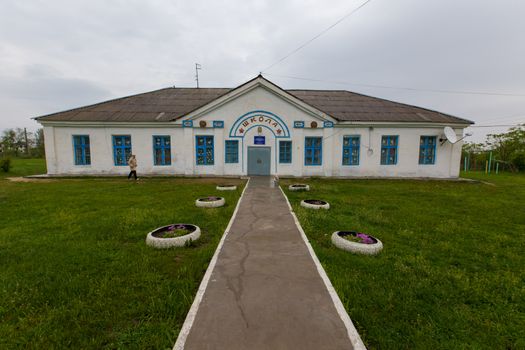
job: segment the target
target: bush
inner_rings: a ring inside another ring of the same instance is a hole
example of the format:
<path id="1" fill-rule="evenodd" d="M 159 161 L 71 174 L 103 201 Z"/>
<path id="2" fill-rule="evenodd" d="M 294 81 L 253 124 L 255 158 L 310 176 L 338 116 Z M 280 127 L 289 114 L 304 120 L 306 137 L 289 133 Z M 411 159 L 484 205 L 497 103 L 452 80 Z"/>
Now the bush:
<path id="1" fill-rule="evenodd" d="M 511 157 L 511 161 L 514 167 L 519 171 L 525 171 L 525 150 L 523 151 L 515 152 Z"/>
<path id="2" fill-rule="evenodd" d="M 2 158 L 4 159 L 0 159 L 0 168 L 5 172 L 9 172 L 11 166 L 11 162 L 10 158 Z"/>

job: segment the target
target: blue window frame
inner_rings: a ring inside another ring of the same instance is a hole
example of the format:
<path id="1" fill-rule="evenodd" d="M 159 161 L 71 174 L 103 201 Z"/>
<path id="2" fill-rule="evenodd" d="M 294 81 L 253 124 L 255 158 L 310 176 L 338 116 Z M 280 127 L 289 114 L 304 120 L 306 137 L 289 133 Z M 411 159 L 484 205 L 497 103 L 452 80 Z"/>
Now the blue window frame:
<path id="1" fill-rule="evenodd" d="M 171 165 L 171 141 L 170 136 L 153 136 L 154 163 L 154 165 L 159 166 Z"/>
<path id="2" fill-rule="evenodd" d="M 435 164 L 436 142 L 436 136 L 422 136 L 420 137 L 419 160 L 419 164 L 423 164 L 427 165 L 431 164 Z"/>
<path id="3" fill-rule="evenodd" d="M 196 136 L 196 165 L 214 165 L 214 136 Z"/>
<path id="4" fill-rule="evenodd" d="M 322 137 L 305 137 L 305 165 L 322 165 Z"/>
<path id="5" fill-rule="evenodd" d="M 226 140 L 225 143 L 225 163 L 238 163 L 238 141 L 236 140 Z"/>
<path id="6" fill-rule="evenodd" d="M 398 136 L 387 135 L 389 136 L 382 136 L 381 147 L 381 165 L 393 165 L 397 164 L 397 156 L 398 140 Z"/>
<path id="7" fill-rule="evenodd" d="M 279 163 L 288 164 L 292 163 L 292 141 L 279 141 Z"/>
<path id="8" fill-rule="evenodd" d="M 360 145 L 360 136 L 343 136 L 343 154 L 342 165 L 359 165 Z"/>
<path id="9" fill-rule="evenodd" d="M 90 146 L 90 142 L 89 135 L 73 135 L 74 157 L 75 165 L 90 165 L 91 163 Z"/>
<path id="10" fill-rule="evenodd" d="M 132 153 L 131 142 L 131 135 L 113 135 L 113 141 L 114 163 L 117 166 L 126 166 L 127 162 L 130 157 Z"/>

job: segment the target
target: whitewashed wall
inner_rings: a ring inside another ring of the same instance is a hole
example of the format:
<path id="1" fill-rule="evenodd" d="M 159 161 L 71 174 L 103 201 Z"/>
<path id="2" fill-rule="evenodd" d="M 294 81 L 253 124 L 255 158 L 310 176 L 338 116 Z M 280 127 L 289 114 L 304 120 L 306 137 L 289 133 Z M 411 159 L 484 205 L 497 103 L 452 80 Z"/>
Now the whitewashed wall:
<path id="1" fill-rule="evenodd" d="M 261 134 L 266 137 L 266 147 L 271 147 L 271 173 L 282 176 L 399 177 L 422 177 L 453 178 L 459 175 L 461 143 L 437 145 L 435 165 L 418 165 L 420 136 L 442 136 L 442 125 L 420 127 L 396 125 L 387 126 L 376 123 L 371 131 L 368 125 L 347 125 L 339 124 L 334 128 L 322 128 L 323 120 L 303 111 L 269 90 L 259 87 L 195 119 L 192 128 L 182 128 L 181 120 L 169 125 L 158 126 L 152 125 L 118 126 L 101 124 L 94 126 L 75 126 L 43 122 L 46 147 L 48 174 L 128 174 L 128 166 L 115 166 L 113 158 L 112 135 L 131 135 L 132 151 L 138 157 L 138 174 L 217 175 L 231 175 L 238 176 L 247 174 L 247 148 L 253 146 L 254 136 L 258 135 L 257 128 L 251 129 L 239 143 L 239 164 L 225 164 L 224 147 L 231 127 L 239 117 L 251 111 L 260 110 L 271 112 L 284 120 L 290 130 L 292 145 L 292 164 L 278 164 L 278 145 L 272 132 L 264 128 Z M 153 135 L 170 135 L 172 145 L 172 164 L 168 166 L 153 166 Z M 195 135 L 214 135 L 214 165 L 196 165 L 195 156 Z M 358 166 L 342 166 L 342 143 L 344 135 L 361 135 L 360 162 Z M 308 136 L 323 136 L 323 154 L 321 166 L 304 166 L 304 138 Z M 89 135 L 91 147 L 91 166 L 74 166 L 73 135 Z M 380 165 L 381 135 L 398 135 L 398 160 L 396 165 Z M 311 121 L 317 121 L 321 128 L 294 128 L 294 121 L 301 120 L 309 127 Z M 213 121 L 224 120 L 224 128 L 212 128 Z M 200 120 L 205 120 L 210 127 L 198 128 Z M 455 129 L 458 135 L 462 135 L 462 129 Z M 373 152 L 368 152 L 369 145 Z"/>

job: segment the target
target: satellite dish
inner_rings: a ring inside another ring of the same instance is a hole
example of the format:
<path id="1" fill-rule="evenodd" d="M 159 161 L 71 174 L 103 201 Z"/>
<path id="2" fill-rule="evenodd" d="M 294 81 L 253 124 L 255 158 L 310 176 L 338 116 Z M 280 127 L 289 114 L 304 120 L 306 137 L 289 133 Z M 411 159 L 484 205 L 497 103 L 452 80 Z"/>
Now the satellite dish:
<path id="1" fill-rule="evenodd" d="M 457 136 L 455 132 L 452 128 L 447 126 L 447 127 L 444 128 L 444 133 L 446 138 L 450 143 L 454 144 L 457 142 L 458 142 Z"/>

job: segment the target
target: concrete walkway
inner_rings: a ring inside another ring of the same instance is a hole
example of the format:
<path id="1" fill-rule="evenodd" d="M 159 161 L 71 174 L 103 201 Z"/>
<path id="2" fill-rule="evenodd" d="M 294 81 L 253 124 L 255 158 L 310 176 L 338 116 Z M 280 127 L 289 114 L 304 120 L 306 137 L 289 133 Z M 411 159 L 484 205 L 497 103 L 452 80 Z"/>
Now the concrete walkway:
<path id="1" fill-rule="evenodd" d="M 186 340 L 184 349 L 232 349 L 353 349 L 349 338 L 347 328 L 338 314 L 333 302 L 295 223 L 285 199 L 279 188 L 270 188 L 270 179 L 265 177 L 252 177 L 249 183 L 230 231 L 218 256 L 216 264 Z"/>

